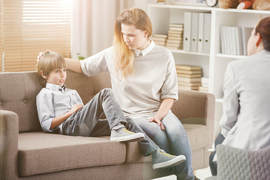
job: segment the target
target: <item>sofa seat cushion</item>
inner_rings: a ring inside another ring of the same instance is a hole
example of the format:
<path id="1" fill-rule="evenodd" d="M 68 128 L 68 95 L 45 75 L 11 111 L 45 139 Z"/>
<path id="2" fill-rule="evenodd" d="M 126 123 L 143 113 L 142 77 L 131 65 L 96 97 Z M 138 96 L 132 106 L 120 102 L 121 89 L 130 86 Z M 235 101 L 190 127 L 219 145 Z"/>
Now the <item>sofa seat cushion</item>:
<path id="1" fill-rule="evenodd" d="M 192 151 L 194 151 L 201 148 L 209 146 L 208 145 L 208 129 L 205 125 L 191 124 L 183 124 L 188 136 Z M 143 157 L 140 153 L 139 147 L 138 143 L 134 142 L 132 143 L 128 143 L 127 146 L 127 162 L 130 163 L 144 162 L 147 163 L 152 161 L 151 156 Z"/>
<path id="2" fill-rule="evenodd" d="M 114 165 L 121 164 L 125 162 L 126 154 L 126 147 L 124 143 L 112 142 L 109 139 L 109 137 L 88 137 L 72 136 L 68 136 L 57 134 L 52 134 L 40 132 L 33 132 L 29 133 L 20 133 L 19 136 L 18 149 L 19 153 L 18 157 L 19 169 L 20 176 L 27 176 L 39 174 L 55 172 L 72 169 L 99 166 Z"/>

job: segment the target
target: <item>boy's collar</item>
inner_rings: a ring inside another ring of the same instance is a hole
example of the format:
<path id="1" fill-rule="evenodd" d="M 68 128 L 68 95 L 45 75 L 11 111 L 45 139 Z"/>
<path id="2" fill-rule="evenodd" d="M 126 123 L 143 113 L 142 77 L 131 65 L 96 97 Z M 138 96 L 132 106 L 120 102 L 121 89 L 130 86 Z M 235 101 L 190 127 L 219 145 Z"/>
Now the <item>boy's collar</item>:
<path id="1" fill-rule="evenodd" d="M 65 86 L 64 85 L 62 86 L 55 84 L 50 83 L 46 83 L 46 88 L 52 90 L 56 91 L 60 91 L 65 90 Z"/>
<path id="2" fill-rule="evenodd" d="M 135 56 L 145 56 L 146 55 L 154 48 L 155 44 L 153 40 L 151 40 L 151 42 L 145 49 L 141 50 L 136 50 L 138 49 L 134 50 Z"/>

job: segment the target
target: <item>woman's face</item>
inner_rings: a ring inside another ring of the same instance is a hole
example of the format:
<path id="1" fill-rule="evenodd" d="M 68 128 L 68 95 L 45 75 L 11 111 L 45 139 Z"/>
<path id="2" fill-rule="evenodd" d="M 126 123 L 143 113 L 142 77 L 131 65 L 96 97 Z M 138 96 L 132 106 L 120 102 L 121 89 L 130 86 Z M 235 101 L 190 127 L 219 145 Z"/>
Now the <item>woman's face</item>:
<path id="1" fill-rule="evenodd" d="M 258 52 L 258 51 L 261 47 L 261 38 L 259 34 L 260 33 L 255 34 L 255 29 L 253 29 L 253 30 L 248 41 L 247 47 L 247 51 L 249 56 L 254 54 Z"/>
<path id="2" fill-rule="evenodd" d="M 145 48 L 145 44 L 146 44 L 148 40 L 147 33 L 146 31 L 141 31 L 143 30 L 138 29 L 133 25 L 121 24 L 121 30 L 123 37 L 123 39 L 125 43 L 129 48 L 130 49 L 140 49 L 140 50 Z"/>

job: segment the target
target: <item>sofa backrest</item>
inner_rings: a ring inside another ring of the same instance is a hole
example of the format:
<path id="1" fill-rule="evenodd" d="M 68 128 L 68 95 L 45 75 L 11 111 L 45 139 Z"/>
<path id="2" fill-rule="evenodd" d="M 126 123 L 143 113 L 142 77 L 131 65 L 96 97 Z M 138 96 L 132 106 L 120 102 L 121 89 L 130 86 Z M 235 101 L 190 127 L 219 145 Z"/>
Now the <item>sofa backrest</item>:
<path id="1" fill-rule="evenodd" d="M 12 111 L 18 114 L 19 120 L 19 132 L 37 131 L 41 131 L 41 128 L 38 119 L 36 107 L 36 96 L 39 92 L 42 87 L 41 82 L 39 75 L 35 72 L 9 72 L 5 73 L 0 73 L 0 109 Z M 110 79 L 108 73 L 103 73 L 98 76 L 91 77 L 87 77 L 82 74 L 72 72 L 68 72 L 68 76 L 66 84 L 68 88 L 76 89 L 80 95 L 84 103 L 88 102 L 99 90 L 105 87 L 110 87 Z"/>

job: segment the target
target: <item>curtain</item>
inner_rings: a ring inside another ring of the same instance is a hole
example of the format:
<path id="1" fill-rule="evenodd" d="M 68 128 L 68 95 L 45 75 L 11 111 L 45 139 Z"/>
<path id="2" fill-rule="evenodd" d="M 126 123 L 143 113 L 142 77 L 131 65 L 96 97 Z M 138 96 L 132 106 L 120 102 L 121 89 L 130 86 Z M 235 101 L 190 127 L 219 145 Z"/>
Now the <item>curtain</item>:
<path id="1" fill-rule="evenodd" d="M 111 46 L 113 41 L 114 25 L 115 20 L 122 10 L 132 7 L 137 7 L 146 10 L 148 2 L 154 2 L 154 0 L 75 0 L 73 6 L 72 31 L 72 43 L 71 47 L 72 51 L 72 57 L 76 59 L 78 54 L 81 56 L 86 57 L 90 56 L 106 48 Z"/>
<path id="2" fill-rule="evenodd" d="M 71 27 L 72 9 L 72 0 L 0 0 L 0 47 L 1 69 L 5 71 L 31 71 L 36 69 L 36 58 L 39 52 L 46 49 L 50 49 L 58 52 L 65 57 L 70 57 L 70 45 L 71 47 L 70 39 L 71 35 L 70 31 Z"/>

